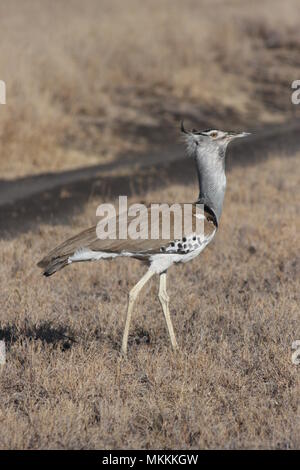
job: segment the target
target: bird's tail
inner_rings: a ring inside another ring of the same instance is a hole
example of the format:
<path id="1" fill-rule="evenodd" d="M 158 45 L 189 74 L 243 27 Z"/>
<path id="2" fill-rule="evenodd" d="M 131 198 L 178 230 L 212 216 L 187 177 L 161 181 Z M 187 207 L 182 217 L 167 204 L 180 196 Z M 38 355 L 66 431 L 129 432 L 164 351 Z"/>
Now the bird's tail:
<path id="1" fill-rule="evenodd" d="M 38 266 L 44 270 L 43 274 L 48 277 L 55 273 L 63 268 L 68 265 L 68 256 L 66 255 L 62 255 L 64 256 L 60 256 L 53 258 L 49 258 L 49 256 L 46 257 L 37 263 L 37 267 Z"/>

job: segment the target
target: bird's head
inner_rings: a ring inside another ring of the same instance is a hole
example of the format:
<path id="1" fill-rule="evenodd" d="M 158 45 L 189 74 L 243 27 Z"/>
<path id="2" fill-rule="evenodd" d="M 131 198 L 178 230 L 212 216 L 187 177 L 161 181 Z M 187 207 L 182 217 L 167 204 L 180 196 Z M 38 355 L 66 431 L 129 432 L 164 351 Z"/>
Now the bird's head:
<path id="1" fill-rule="evenodd" d="M 225 156 L 227 145 L 232 141 L 238 138 L 246 137 L 251 134 L 244 132 L 239 132 L 216 130 L 209 130 L 199 131 L 194 129 L 190 131 L 184 128 L 183 122 L 181 122 L 181 131 L 185 134 L 185 138 L 187 145 L 187 150 L 189 155 L 196 157 L 202 155 L 206 157 L 217 155 L 221 157 Z"/>

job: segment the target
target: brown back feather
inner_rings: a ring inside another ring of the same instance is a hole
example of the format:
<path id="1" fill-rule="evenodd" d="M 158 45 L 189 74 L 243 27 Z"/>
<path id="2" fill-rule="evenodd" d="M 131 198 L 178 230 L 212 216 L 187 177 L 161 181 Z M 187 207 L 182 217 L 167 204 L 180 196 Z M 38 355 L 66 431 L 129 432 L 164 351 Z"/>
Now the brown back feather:
<path id="1" fill-rule="evenodd" d="M 108 238 L 103 240 L 97 237 L 96 226 L 90 228 L 67 240 L 53 250 L 38 263 L 38 266 L 44 269 L 46 275 L 50 275 L 68 264 L 68 258 L 74 254 L 79 248 L 87 248 L 93 251 L 101 251 L 113 253 L 129 252 L 137 255 L 143 253 L 149 254 L 159 252 L 161 247 L 169 245 L 174 239 L 171 228 L 170 238 L 166 239 L 161 239 L 162 231 L 162 219 L 160 216 L 159 225 L 159 238 L 155 239 L 151 238 L 150 223 L 150 207 L 148 207 L 145 217 L 141 219 L 141 223 L 145 223 L 147 217 L 148 225 L 148 239 L 139 239 L 135 240 L 131 238 L 123 239 L 112 239 Z M 211 234 L 216 227 L 213 219 L 210 213 L 205 211 L 204 231 L 206 236 Z M 119 225 L 125 214 L 120 214 L 116 220 L 116 233 L 119 234 Z M 174 214 L 171 210 L 170 217 L 171 227 L 174 227 Z M 194 215 L 196 211 L 196 203 L 192 206 Z M 132 219 L 128 217 L 127 229 Z M 181 230 L 184 236 L 191 235 Z M 195 220 L 193 220 L 193 225 L 192 229 L 195 230 Z"/>

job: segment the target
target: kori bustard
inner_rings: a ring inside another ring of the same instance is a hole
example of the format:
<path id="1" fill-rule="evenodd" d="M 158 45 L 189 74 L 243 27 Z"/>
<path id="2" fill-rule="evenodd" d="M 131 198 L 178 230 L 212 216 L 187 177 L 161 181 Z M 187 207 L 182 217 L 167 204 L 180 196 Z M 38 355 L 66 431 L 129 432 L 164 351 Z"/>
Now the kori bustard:
<path id="1" fill-rule="evenodd" d="M 148 270 L 135 286 L 130 290 L 122 345 L 122 352 L 126 356 L 130 323 L 134 304 L 141 290 L 154 274 L 158 274 L 160 279 L 158 295 L 165 318 L 173 349 L 178 348 L 170 316 L 169 305 L 169 298 L 166 287 L 167 271 L 173 264 L 185 263 L 198 256 L 201 252 L 213 239 L 219 226 L 226 186 L 225 165 L 225 157 L 227 145 L 234 139 L 244 137 L 250 134 L 244 132 L 240 133 L 217 130 L 191 131 L 186 130 L 182 122 L 180 130 L 184 133 L 188 155 L 195 159 L 199 184 L 199 196 L 196 202 L 191 204 L 193 215 L 197 218 L 197 209 L 200 204 L 204 209 L 202 215 L 204 226 L 204 232 L 202 237 L 192 229 L 188 232 L 182 232 L 183 236 L 179 239 L 152 238 L 142 239 L 99 239 L 96 232 L 96 226 L 82 232 L 58 246 L 39 262 L 38 266 L 42 268 L 45 276 L 49 276 L 61 269 L 75 262 L 109 259 L 121 256 L 131 257 L 145 262 L 148 266 Z M 175 233 L 170 226 L 170 234 Z M 170 224 L 174 224 L 173 217 Z"/>

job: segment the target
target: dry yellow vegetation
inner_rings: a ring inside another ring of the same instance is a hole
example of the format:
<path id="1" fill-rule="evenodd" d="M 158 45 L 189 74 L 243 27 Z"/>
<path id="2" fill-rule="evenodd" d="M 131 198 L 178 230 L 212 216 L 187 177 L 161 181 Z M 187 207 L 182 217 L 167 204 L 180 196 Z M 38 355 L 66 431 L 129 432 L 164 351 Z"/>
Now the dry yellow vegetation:
<path id="1" fill-rule="evenodd" d="M 7 104 L 0 107 L 0 340 L 5 340 L 7 349 L 6 365 L 0 366 L 0 449 L 87 449 L 242 448 L 295 449 L 300 447 L 300 367 L 292 363 L 292 343 L 300 338 L 299 306 L 300 244 L 299 239 L 300 159 L 297 129 L 284 138 L 287 122 L 300 117 L 300 106 L 291 105 L 291 82 L 299 77 L 299 1 L 154 0 L 143 2 L 136 0 L 55 0 L 12 0 L 0 3 L 0 78 L 7 84 Z M 238 147 L 234 154 L 241 166 L 232 166 L 228 174 L 228 188 L 219 232 L 214 242 L 195 261 L 171 269 L 168 277 L 171 313 L 180 349 L 177 355 L 172 352 L 157 295 L 158 279 L 154 279 L 147 285 L 136 307 L 130 333 L 128 359 L 119 356 L 128 292 L 146 269 L 135 260 L 75 264 L 45 280 L 35 263 L 59 242 L 94 223 L 96 207 L 105 200 L 113 201 L 118 192 L 128 192 L 134 201 L 194 201 L 199 191 L 191 175 L 192 160 L 137 171 L 128 155 L 154 162 L 170 159 L 180 118 L 184 118 L 195 127 L 254 130 L 275 123 L 281 128 L 281 142 L 273 152 L 279 135 L 271 133 L 265 141 L 266 162 L 255 158 L 256 139 L 239 149 L 248 153 L 246 159 L 239 158 Z M 80 172 L 66 184 L 67 170 L 98 165 L 90 174 Z M 111 164 L 110 177 L 102 173 Z"/>
<path id="2" fill-rule="evenodd" d="M 121 360 L 120 349 L 128 291 L 146 269 L 137 261 L 129 260 L 72 265 L 47 280 L 34 265 L 47 251 L 68 236 L 95 222 L 95 208 L 100 201 L 94 199 L 70 227 L 42 225 L 37 231 L 0 242 L 0 283 L 1 287 L 0 334 L 8 344 L 7 363 L 1 370 L 0 395 L 0 448 L 299 448 L 299 367 L 292 363 L 292 342 L 300 337 L 299 308 L 299 205 L 300 172 L 297 157 L 279 157 L 256 166 L 235 169 L 228 175 L 228 189 L 220 230 L 215 241 L 195 261 L 170 269 L 168 290 L 171 297 L 171 312 L 181 352 L 173 355 L 157 296 L 158 278 L 154 279 L 145 289 L 136 308 L 130 333 L 128 360 Z M 165 189 L 148 193 L 146 200 L 195 200 L 196 185 L 169 185 Z"/>
<path id="3" fill-rule="evenodd" d="M 123 152 L 139 151 L 163 141 L 172 141 L 176 136 L 174 128 L 180 117 L 190 117 L 195 125 L 214 126 L 257 127 L 266 122 L 281 122 L 299 112 L 296 107 L 290 105 L 291 83 L 298 78 L 300 5 L 298 0 L 231 1 L 211 0 L 153 0 L 146 2 L 135 0 L 85 0 L 27 1 L 11 0 L 0 4 L 0 78 L 7 83 L 7 104 L 0 108 L 0 174 L 6 178 L 89 165 L 114 160 Z"/>

